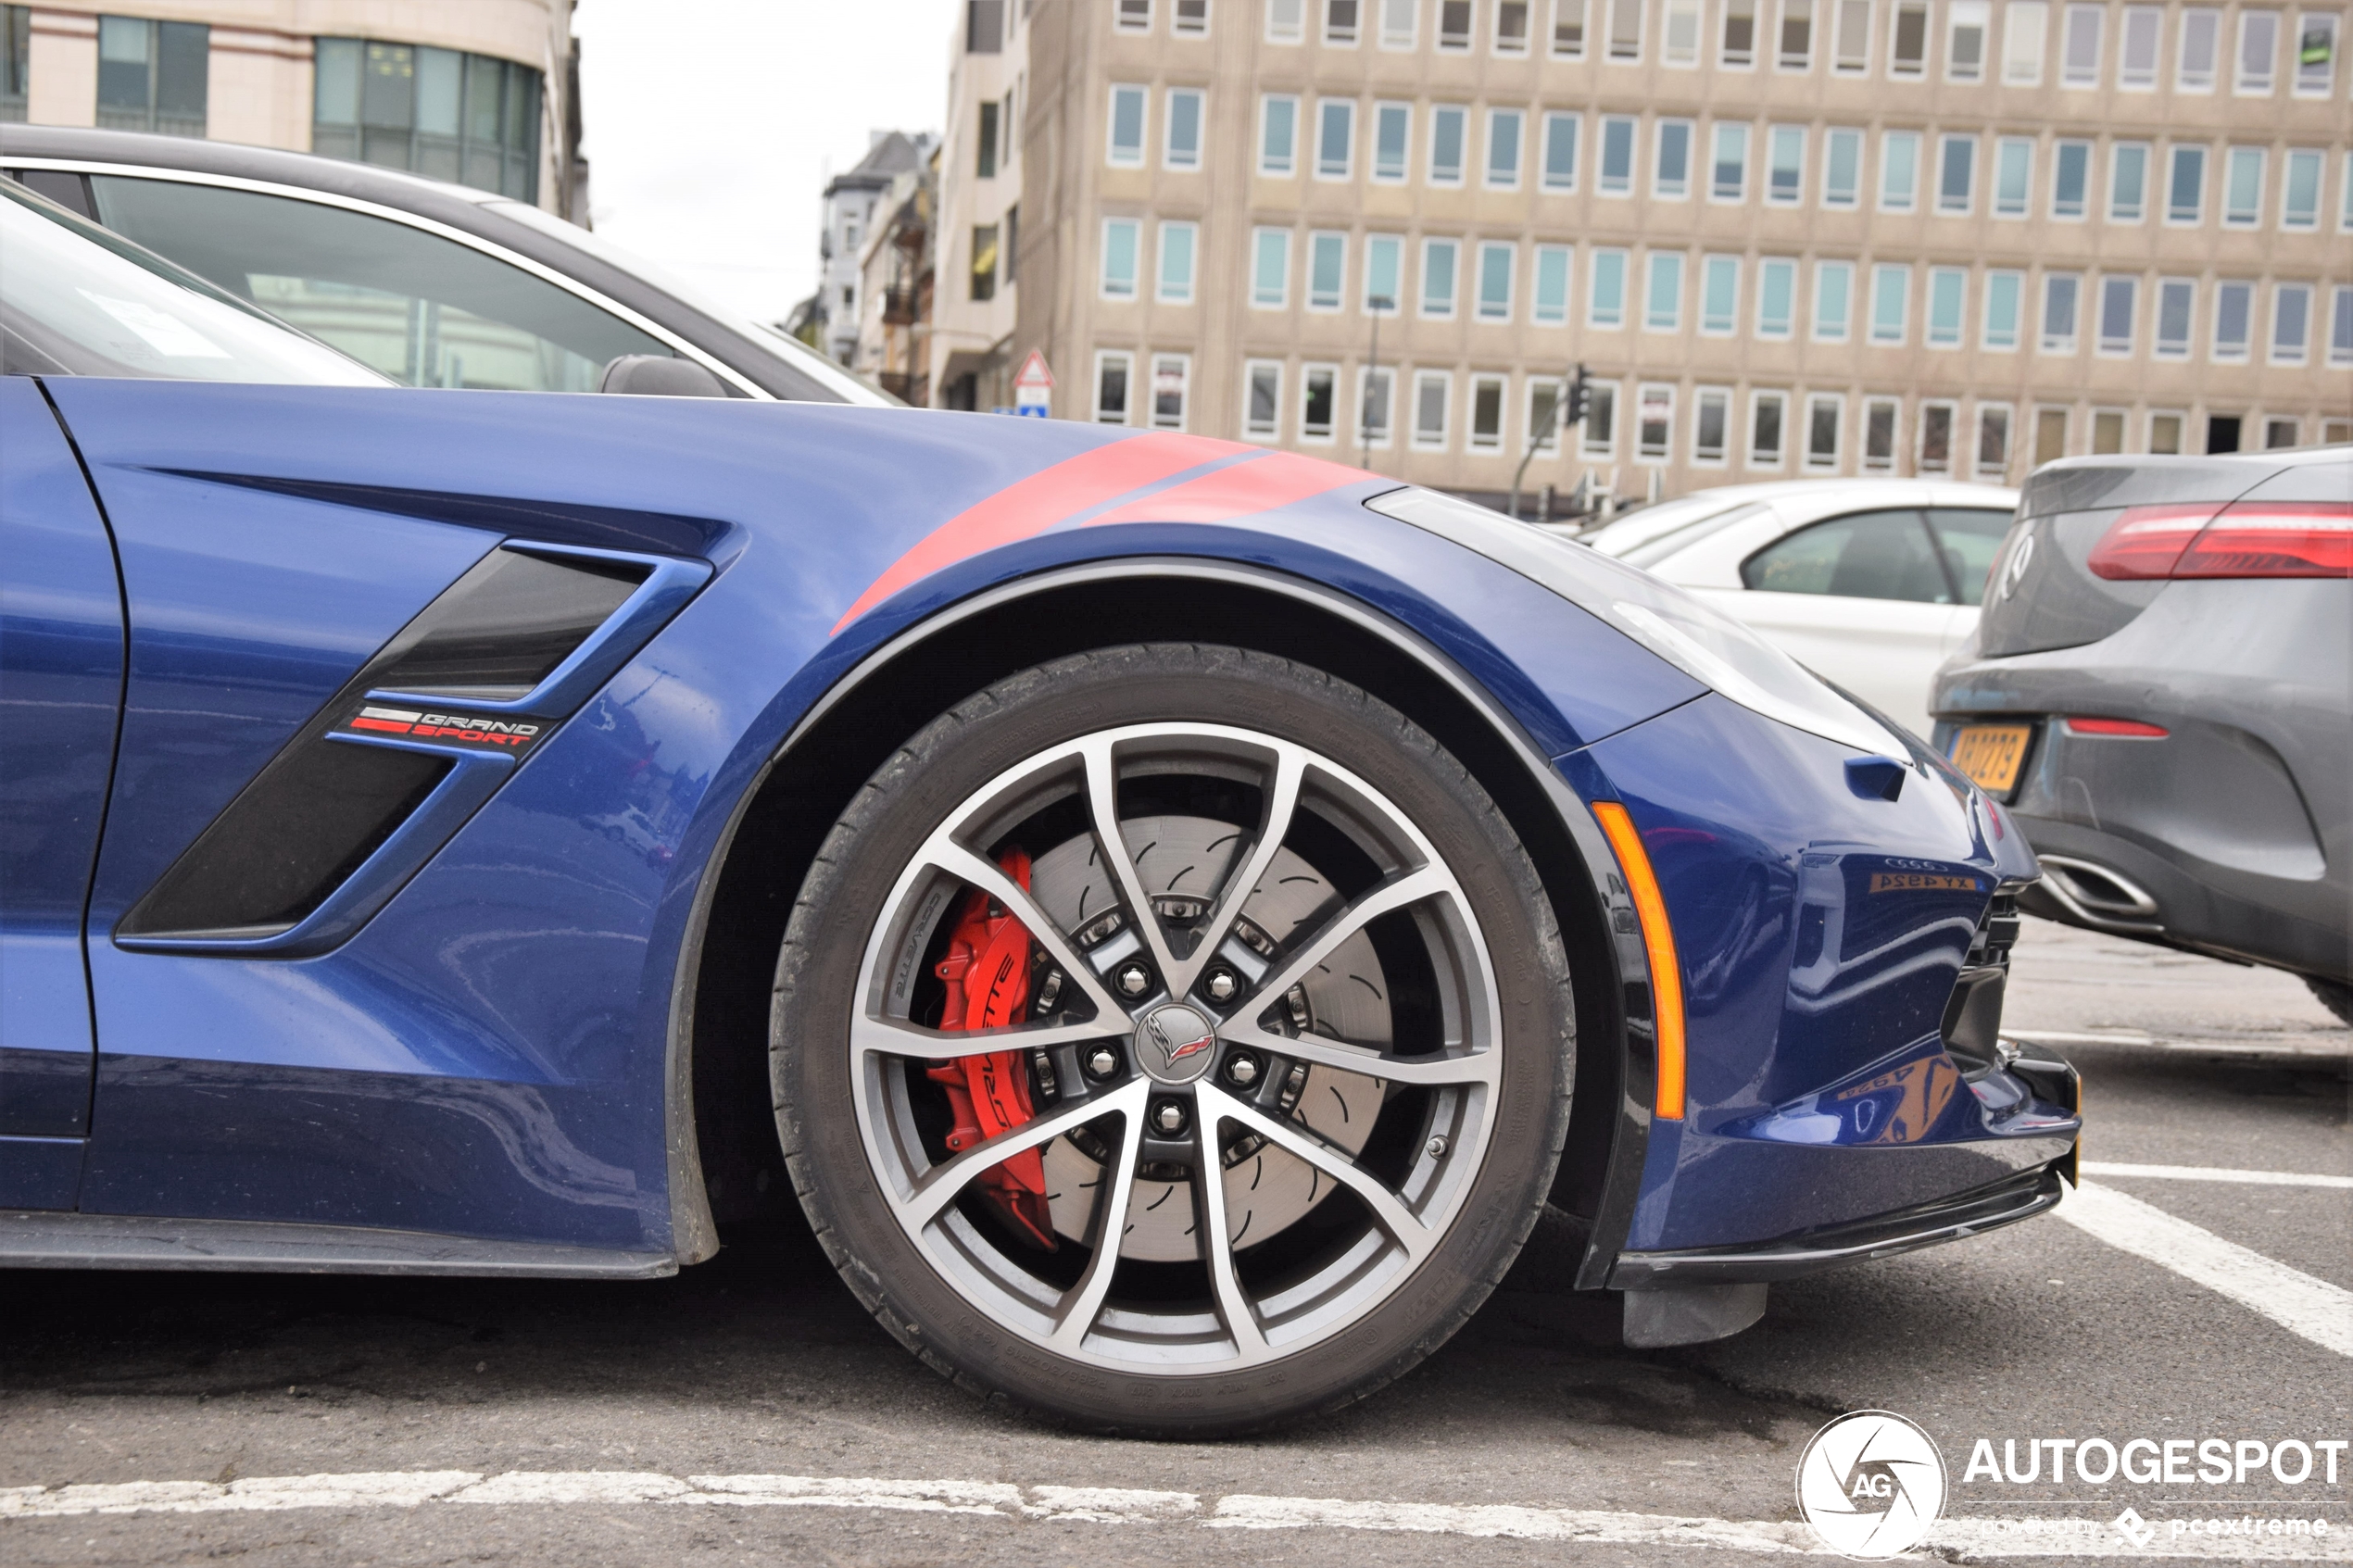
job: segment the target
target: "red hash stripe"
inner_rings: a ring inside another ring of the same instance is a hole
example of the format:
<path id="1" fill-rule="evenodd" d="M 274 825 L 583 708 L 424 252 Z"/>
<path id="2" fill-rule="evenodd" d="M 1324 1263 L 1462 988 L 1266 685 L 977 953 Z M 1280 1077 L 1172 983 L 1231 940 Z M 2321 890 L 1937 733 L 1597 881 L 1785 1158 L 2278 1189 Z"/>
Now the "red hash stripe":
<path id="1" fill-rule="evenodd" d="M 1258 461 L 1232 465 L 1116 508 L 1088 520 L 1088 526 L 1137 522 L 1218 522 L 1269 511 L 1369 477 L 1365 470 L 1294 454 L 1274 453 Z"/>
<path id="2" fill-rule="evenodd" d="M 413 727 L 406 722 L 379 720 L 364 717 L 357 717 L 349 721 L 347 727 L 356 730 L 369 730 L 395 734 L 408 734 Z"/>
<path id="3" fill-rule="evenodd" d="M 973 505 L 916 543 L 877 578 L 837 621 L 834 633 L 911 583 L 972 556 L 1040 533 L 1077 513 L 1196 466 L 1255 448 L 1203 437 L 1161 433 L 1116 440 L 1038 471 Z"/>

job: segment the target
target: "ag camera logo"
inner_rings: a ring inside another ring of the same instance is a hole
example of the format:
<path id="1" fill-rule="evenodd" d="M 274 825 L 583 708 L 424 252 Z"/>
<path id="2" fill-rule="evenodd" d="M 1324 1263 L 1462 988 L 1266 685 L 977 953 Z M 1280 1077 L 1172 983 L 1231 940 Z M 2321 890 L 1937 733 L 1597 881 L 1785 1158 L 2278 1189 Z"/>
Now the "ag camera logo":
<path id="1" fill-rule="evenodd" d="M 1884 1411 L 1854 1412 L 1829 1423 L 1814 1436 L 1802 1455 L 1797 1471 L 1797 1500 L 1801 1514 L 1830 1550 L 1855 1560 L 1877 1561 L 1894 1558 L 1919 1547 L 1941 1514 L 1946 1499 L 1947 1475 L 1941 1453 L 1926 1431 L 1905 1418 Z"/>

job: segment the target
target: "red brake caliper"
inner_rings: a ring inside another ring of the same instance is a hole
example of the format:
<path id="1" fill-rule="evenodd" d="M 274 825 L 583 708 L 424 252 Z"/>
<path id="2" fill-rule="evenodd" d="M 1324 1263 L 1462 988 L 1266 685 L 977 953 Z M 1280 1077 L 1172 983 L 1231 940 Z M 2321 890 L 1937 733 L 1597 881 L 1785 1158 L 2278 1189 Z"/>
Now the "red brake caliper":
<path id="1" fill-rule="evenodd" d="M 936 972 L 947 988 L 940 1029 L 945 1032 L 1003 1027 L 1020 1021 L 1031 990 L 1031 938 L 1020 922 L 977 889 L 970 894 Z M 952 1154 L 1029 1122 L 1035 1114 L 1023 1051 L 1011 1049 L 932 1063 L 926 1074 L 945 1088 L 954 1123 L 946 1143 Z M 985 1196 L 1013 1223 L 1047 1250 L 1058 1248 L 1047 1200 L 1041 1153 L 1034 1148 L 1011 1156 L 977 1177 Z M 1031 861 L 1018 847 L 1001 857 L 1000 866 L 1026 890 L 1030 885 Z"/>

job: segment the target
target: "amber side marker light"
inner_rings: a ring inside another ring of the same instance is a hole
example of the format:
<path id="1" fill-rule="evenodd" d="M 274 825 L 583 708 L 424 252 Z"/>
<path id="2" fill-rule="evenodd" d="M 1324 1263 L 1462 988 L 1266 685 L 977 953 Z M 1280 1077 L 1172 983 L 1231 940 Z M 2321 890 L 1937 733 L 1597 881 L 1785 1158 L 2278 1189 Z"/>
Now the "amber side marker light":
<path id="1" fill-rule="evenodd" d="M 1640 921 L 1651 977 L 1657 1058 L 1655 1113 L 1659 1119 L 1681 1121 L 1685 1109 L 1685 1025 L 1681 983 L 1674 938 L 1663 897 L 1640 835 L 1622 805 L 1604 801 L 1592 807 L 1620 864 Z"/>

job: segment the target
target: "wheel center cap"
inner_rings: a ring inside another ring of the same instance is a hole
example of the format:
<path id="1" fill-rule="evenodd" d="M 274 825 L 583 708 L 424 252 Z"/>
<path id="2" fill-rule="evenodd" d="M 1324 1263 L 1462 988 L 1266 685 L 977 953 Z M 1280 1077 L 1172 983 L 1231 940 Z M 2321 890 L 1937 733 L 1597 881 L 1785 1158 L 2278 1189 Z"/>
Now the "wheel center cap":
<path id="1" fill-rule="evenodd" d="M 1215 1038 L 1213 1027 L 1200 1012 L 1182 1003 L 1165 1003 L 1146 1013 L 1139 1022 L 1136 1037 L 1138 1060 L 1151 1078 L 1168 1084 L 1189 1084 L 1203 1074 L 1212 1061 Z"/>

